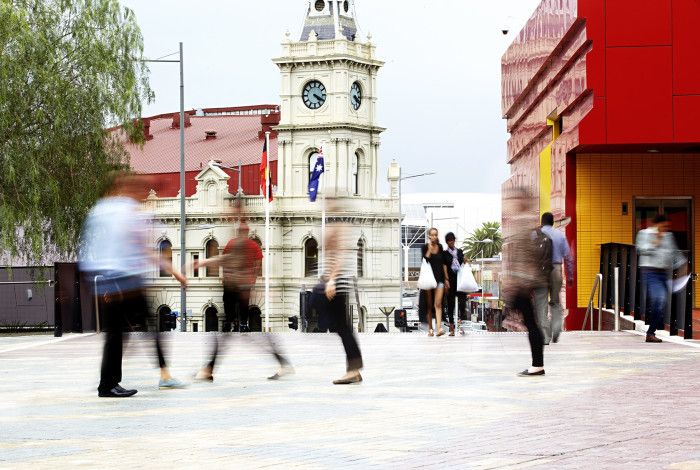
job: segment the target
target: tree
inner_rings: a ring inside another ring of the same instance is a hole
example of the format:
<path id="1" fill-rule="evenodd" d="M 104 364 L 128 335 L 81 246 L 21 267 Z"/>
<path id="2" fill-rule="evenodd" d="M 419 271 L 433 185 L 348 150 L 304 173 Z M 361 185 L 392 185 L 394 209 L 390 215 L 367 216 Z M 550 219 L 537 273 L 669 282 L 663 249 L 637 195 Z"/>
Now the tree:
<path id="1" fill-rule="evenodd" d="M 466 259 L 471 260 L 483 257 L 488 258 L 497 256 L 502 251 L 503 237 L 500 228 L 500 222 L 485 222 L 482 226 L 470 234 L 463 244 L 463 250 Z M 493 241 L 489 243 L 482 243 L 482 241 L 488 239 Z"/>
<path id="2" fill-rule="evenodd" d="M 111 125 L 123 125 L 130 136 L 139 139 L 138 126 L 131 121 L 141 115 L 141 103 L 153 98 L 148 82 L 148 70 L 140 59 L 143 53 L 143 39 L 133 13 L 114 0 L 0 0 L 0 252 L 35 263 L 40 260 L 45 249 L 72 256 L 76 251 L 82 221 L 102 191 L 110 170 L 127 167 L 128 163 L 122 144 L 105 129 Z"/>

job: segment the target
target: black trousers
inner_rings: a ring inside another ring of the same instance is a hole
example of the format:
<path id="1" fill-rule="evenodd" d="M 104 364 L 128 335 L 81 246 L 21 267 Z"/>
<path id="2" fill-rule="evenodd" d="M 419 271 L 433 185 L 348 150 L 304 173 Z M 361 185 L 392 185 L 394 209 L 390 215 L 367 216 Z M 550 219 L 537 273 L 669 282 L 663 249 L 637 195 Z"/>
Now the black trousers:
<path id="1" fill-rule="evenodd" d="M 229 325 L 225 330 L 225 335 L 214 335 L 210 358 L 207 365 L 213 372 L 216 363 L 217 357 L 226 346 L 232 337 L 231 332 L 231 325 L 237 324 L 247 324 L 250 295 L 250 289 L 243 289 L 241 290 L 225 287 L 223 295 L 224 310 L 226 318 L 226 324 Z M 270 334 L 265 334 L 264 347 L 278 362 L 280 366 L 288 365 L 289 361 L 283 355 Z"/>
<path id="2" fill-rule="evenodd" d="M 458 320 L 466 320 L 466 293 L 457 292 L 457 273 L 450 270 L 449 273 L 449 277 L 450 289 L 445 291 L 446 302 L 444 302 L 445 307 L 449 324 L 453 325 L 455 323 L 454 318 L 455 303 L 457 303 L 458 311 Z"/>
<path id="3" fill-rule="evenodd" d="M 346 371 L 358 370 L 363 368 L 363 360 L 358 342 L 347 314 L 348 308 L 348 294 L 339 292 L 328 304 L 329 313 L 334 322 L 335 330 L 340 337 L 346 354 Z"/>
<path id="4" fill-rule="evenodd" d="M 532 358 L 532 367 L 544 367 L 543 355 L 544 345 L 544 339 L 543 334 L 536 321 L 534 308 L 532 298 L 532 292 L 524 290 L 517 293 L 509 303 L 511 307 L 518 311 L 522 314 L 525 326 L 528 328 L 528 337 L 530 345 Z"/>
<path id="5" fill-rule="evenodd" d="M 126 341 L 125 332 L 132 331 L 135 324 L 145 325 L 148 312 L 148 306 L 143 292 L 139 290 L 129 292 L 102 296 L 101 307 L 103 313 L 102 317 L 105 339 L 98 392 L 108 392 L 122 381 L 122 366 L 123 352 Z M 155 331 L 155 346 L 159 367 L 167 367 L 159 334 Z"/>

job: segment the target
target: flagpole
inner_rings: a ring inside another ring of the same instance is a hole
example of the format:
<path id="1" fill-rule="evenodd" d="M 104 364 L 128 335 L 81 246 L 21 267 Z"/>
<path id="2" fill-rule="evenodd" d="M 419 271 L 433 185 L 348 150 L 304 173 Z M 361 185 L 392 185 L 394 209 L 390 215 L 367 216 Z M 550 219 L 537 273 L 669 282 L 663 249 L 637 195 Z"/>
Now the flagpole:
<path id="1" fill-rule="evenodd" d="M 320 264 L 319 275 L 323 275 L 325 266 L 325 242 L 326 220 L 326 203 L 325 199 L 326 195 L 325 187 L 326 173 L 325 168 L 327 168 L 326 161 L 326 157 L 323 151 L 323 146 L 320 153 L 324 156 L 324 172 L 322 176 L 321 186 L 322 192 L 322 209 L 321 232 L 321 260 Z"/>
<path id="2" fill-rule="evenodd" d="M 271 179 L 267 176 L 271 174 L 270 165 L 270 158 L 271 154 L 270 145 L 270 133 L 268 130 L 265 134 L 267 153 L 267 168 L 265 176 L 266 181 L 265 182 L 266 191 L 265 198 L 265 254 L 264 258 L 265 268 L 265 292 L 264 296 L 265 308 L 265 332 L 269 332 L 270 292 L 270 264 L 269 260 L 270 240 L 270 207 Z"/>

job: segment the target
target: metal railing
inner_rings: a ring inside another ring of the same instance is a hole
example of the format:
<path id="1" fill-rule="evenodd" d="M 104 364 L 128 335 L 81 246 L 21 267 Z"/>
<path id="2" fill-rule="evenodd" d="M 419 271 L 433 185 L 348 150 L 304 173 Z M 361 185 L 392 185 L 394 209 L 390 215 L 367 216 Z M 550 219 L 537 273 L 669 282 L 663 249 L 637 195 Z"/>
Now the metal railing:
<path id="1" fill-rule="evenodd" d="M 603 300 L 602 296 L 601 287 L 603 279 L 603 275 L 599 273 L 596 277 L 591 293 L 589 300 L 588 305 L 582 326 L 584 330 L 590 314 L 590 330 L 593 331 L 594 330 L 593 325 L 594 320 L 593 315 L 593 303 L 595 296 L 596 290 L 598 293 L 598 330 L 600 331 L 602 328 L 602 308 Z"/>

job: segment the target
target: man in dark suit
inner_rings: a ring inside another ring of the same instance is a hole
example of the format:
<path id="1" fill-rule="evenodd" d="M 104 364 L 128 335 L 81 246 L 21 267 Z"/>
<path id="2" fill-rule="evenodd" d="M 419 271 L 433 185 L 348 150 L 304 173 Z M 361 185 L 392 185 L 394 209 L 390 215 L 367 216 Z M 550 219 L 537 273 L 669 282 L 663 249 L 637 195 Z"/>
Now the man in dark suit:
<path id="1" fill-rule="evenodd" d="M 449 289 L 445 291 L 446 300 L 443 304 L 447 309 L 447 316 L 450 327 L 449 335 L 454 337 L 455 333 L 454 311 L 455 309 L 455 298 L 458 302 L 458 319 L 466 318 L 466 294 L 457 292 L 457 276 L 460 268 L 464 261 L 464 256 L 463 251 L 455 246 L 456 236 L 451 232 L 444 237 L 448 248 L 443 252 L 445 259 L 445 264 L 448 268 L 449 282 Z"/>

